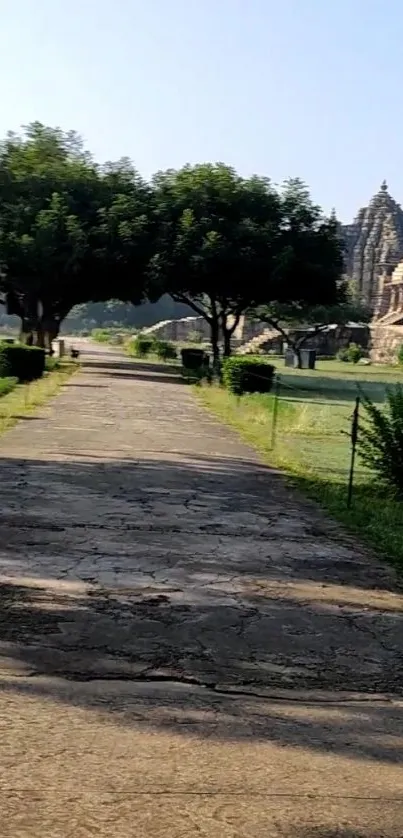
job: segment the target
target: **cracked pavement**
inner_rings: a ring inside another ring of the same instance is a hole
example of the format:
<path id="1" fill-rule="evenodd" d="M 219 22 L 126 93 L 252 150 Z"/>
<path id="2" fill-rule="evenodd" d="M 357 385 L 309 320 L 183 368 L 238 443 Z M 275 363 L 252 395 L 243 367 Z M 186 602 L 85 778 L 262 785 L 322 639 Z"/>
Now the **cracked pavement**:
<path id="1" fill-rule="evenodd" d="M 6 836 L 80 835 L 132 835 L 132 816 L 137 817 L 136 835 L 342 837 L 403 836 L 403 773 L 398 755 L 402 746 L 403 666 L 403 595 L 393 572 L 289 487 L 229 430 L 206 414 L 177 376 L 161 367 L 131 362 L 114 351 L 94 348 L 83 341 L 83 368 L 52 402 L 1 438 L 0 589 L 0 727 L 3 747 L 0 759 L 0 796 Z"/>

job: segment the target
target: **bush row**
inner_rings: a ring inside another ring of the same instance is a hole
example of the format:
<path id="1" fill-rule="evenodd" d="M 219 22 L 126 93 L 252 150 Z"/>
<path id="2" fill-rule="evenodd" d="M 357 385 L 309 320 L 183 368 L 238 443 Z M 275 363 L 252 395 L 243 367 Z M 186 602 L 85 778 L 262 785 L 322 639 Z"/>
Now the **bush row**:
<path id="1" fill-rule="evenodd" d="M 177 358 L 177 351 L 175 345 L 168 341 L 159 340 L 151 335 L 144 335 L 140 334 L 128 343 L 127 348 L 130 355 L 139 358 L 144 358 L 150 355 L 156 355 L 161 361 L 176 360 Z"/>
<path id="2" fill-rule="evenodd" d="M 29 347 L 24 345 L 3 343 L 0 342 L 0 378 L 14 378 L 21 382 L 28 382 L 39 378 L 43 375 L 45 368 L 45 350 L 35 347 Z"/>

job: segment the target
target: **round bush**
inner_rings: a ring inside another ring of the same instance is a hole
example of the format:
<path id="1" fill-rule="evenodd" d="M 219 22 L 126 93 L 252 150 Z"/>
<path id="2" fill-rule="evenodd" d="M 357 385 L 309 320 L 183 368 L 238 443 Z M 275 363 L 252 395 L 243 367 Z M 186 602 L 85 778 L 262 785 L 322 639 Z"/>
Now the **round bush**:
<path id="1" fill-rule="evenodd" d="M 155 348 L 154 350 L 158 358 L 163 361 L 173 360 L 177 360 L 177 352 L 176 348 L 174 344 L 168 341 L 157 340 L 155 343 Z"/>
<path id="2" fill-rule="evenodd" d="M 337 354 L 338 360 L 349 363 L 358 363 L 364 355 L 362 347 L 355 343 L 350 343 L 347 347 L 341 348 Z"/>
<path id="3" fill-rule="evenodd" d="M 129 345 L 129 350 L 132 355 L 139 358 L 144 358 L 148 356 L 154 350 L 155 346 L 155 338 L 140 334 L 131 341 Z"/>
<path id="4" fill-rule="evenodd" d="M 249 359 L 244 356 L 234 356 L 224 359 L 222 369 L 224 386 L 235 395 L 239 396 L 245 393 L 267 393 L 272 389 L 275 371 L 275 367 L 267 363 Z"/>

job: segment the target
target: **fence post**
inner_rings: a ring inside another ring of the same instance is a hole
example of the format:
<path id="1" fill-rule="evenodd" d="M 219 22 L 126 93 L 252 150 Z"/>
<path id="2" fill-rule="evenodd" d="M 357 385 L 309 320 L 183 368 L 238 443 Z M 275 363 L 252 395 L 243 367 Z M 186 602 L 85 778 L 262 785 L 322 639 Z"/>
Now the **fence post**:
<path id="1" fill-rule="evenodd" d="M 351 433 L 351 457 L 349 479 L 348 485 L 347 506 L 348 510 L 351 506 L 353 487 L 355 461 L 357 442 L 358 438 L 359 416 L 360 397 L 358 395 L 356 398 L 355 406 L 352 418 Z"/>
<path id="2" fill-rule="evenodd" d="M 278 411 L 278 407 L 280 387 L 280 377 L 277 373 L 275 376 L 274 389 L 274 395 L 272 417 L 271 440 L 270 447 L 272 451 L 275 446 L 277 425 Z"/>

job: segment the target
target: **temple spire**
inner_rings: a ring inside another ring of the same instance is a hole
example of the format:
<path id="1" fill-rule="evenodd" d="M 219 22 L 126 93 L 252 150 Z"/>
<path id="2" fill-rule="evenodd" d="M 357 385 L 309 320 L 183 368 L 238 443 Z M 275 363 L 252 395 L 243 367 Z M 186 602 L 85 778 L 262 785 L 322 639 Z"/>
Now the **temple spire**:
<path id="1" fill-rule="evenodd" d="M 382 185 L 381 183 L 380 191 L 387 194 L 388 188 L 386 180 L 383 180 Z"/>

